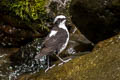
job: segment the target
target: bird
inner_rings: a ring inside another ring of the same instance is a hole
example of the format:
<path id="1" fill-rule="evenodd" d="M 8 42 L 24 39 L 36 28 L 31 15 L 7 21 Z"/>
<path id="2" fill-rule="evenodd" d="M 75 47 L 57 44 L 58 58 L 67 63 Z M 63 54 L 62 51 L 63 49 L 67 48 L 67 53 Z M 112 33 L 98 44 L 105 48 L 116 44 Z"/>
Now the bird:
<path id="1" fill-rule="evenodd" d="M 63 62 L 61 63 L 65 63 L 69 61 L 70 60 L 72 59 L 64 60 L 58 55 L 63 52 L 67 46 L 67 45 L 69 41 L 69 32 L 65 24 L 66 20 L 66 17 L 63 15 L 59 15 L 57 16 L 56 17 L 53 22 L 53 27 L 50 32 L 45 39 L 42 44 L 41 47 L 40 53 L 35 56 L 35 59 L 39 59 L 44 56 L 47 55 L 55 54 L 57 58 L 61 61 Z M 48 63 L 49 65 L 49 62 Z"/>

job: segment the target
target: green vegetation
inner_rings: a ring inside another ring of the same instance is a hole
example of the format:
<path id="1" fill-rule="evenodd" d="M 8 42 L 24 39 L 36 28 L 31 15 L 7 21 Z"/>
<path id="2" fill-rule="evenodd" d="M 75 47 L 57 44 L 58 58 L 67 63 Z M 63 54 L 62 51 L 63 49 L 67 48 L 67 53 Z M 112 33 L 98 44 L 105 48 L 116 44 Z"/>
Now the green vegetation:
<path id="1" fill-rule="evenodd" d="M 22 19 L 29 20 L 29 17 L 34 20 L 36 20 L 43 16 L 44 14 L 45 16 L 45 11 L 44 7 L 45 3 L 45 0 L 15 0 L 13 4 L 12 2 L 10 9 L 16 13 L 16 15 L 20 16 Z"/>
<path id="2" fill-rule="evenodd" d="M 42 28 L 47 29 L 49 29 L 44 25 L 47 18 L 46 15 L 46 11 L 45 7 L 46 3 L 48 0 L 9 0 L 11 1 L 6 0 L 2 0 L 0 3 L 1 7 L 0 5 L 0 9 L 4 9 L 3 8 L 5 9 L 0 12 L 4 12 L 2 11 L 7 12 L 8 15 L 10 16 L 14 16 L 20 18 L 20 20 L 24 21 L 26 23 L 30 25 L 28 26 L 30 26 L 34 29 L 39 28 L 44 29 Z M 33 26 L 34 25 L 36 26 Z"/>

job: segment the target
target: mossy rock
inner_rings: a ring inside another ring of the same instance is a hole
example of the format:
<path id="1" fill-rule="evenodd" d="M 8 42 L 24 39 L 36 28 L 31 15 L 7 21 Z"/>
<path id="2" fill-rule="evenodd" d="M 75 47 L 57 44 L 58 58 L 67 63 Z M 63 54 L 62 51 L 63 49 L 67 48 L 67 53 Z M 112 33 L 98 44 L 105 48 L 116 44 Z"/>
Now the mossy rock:
<path id="1" fill-rule="evenodd" d="M 61 66 L 57 66 L 50 70 L 46 73 L 42 72 L 37 73 L 33 75 L 26 75 L 22 76 L 19 80 L 25 80 L 23 79 L 30 80 L 119 80 L 120 78 L 120 39 L 120 35 L 114 37 L 99 43 L 95 48 L 90 54 L 88 54 L 81 56 L 77 57 L 71 61 Z"/>

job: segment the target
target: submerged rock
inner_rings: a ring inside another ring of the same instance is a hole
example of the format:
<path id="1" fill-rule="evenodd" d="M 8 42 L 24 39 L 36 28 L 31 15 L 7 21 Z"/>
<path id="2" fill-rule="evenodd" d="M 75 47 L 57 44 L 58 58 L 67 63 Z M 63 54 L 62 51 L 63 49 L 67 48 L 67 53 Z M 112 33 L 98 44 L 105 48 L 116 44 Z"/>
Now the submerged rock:
<path id="1" fill-rule="evenodd" d="M 74 58 L 73 60 L 61 66 L 57 66 L 50 70 L 46 73 L 42 72 L 31 75 L 25 75 L 20 77 L 19 80 L 50 80 L 109 80 L 119 80 L 120 78 L 120 48 L 120 35 L 118 35 L 114 37 L 99 43 L 98 44 L 90 54 L 85 55 Z"/>

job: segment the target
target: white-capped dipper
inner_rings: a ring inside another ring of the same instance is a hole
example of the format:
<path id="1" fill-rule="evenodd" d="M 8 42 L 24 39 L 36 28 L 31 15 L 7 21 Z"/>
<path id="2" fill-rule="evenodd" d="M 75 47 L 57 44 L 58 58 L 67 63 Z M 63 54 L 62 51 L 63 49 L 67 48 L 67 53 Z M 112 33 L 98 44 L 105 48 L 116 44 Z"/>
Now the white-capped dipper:
<path id="1" fill-rule="evenodd" d="M 58 16 L 54 19 L 53 26 L 52 30 L 51 31 L 48 36 L 47 36 L 42 44 L 42 47 L 40 53 L 35 56 L 35 59 L 40 59 L 42 56 L 47 55 L 56 54 L 57 57 L 63 62 L 64 62 L 64 63 L 69 61 L 71 59 L 67 60 L 63 60 L 63 59 L 59 57 L 59 55 L 66 47 L 68 43 L 69 39 L 69 33 L 67 27 L 65 26 L 66 18 L 64 15 L 60 15 Z"/>

